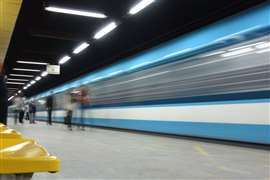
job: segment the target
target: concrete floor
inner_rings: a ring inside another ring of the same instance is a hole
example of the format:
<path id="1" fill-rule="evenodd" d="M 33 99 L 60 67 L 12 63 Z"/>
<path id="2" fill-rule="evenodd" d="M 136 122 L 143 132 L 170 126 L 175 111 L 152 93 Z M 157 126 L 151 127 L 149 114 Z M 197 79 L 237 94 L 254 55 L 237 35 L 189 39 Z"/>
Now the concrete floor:
<path id="1" fill-rule="evenodd" d="M 49 126 L 41 122 L 35 125 L 31 125 L 27 122 L 23 125 L 12 125 L 12 121 L 9 126 L 23 133 L 26 137 L 35 139 L 41 144 L 47 148 L 51 154 L 58 156 L 61 160 L 62 171 L 55 174 L 43 173 L 35 174 L 33 180 L 46 179 L 106 179 L 197 179 L 270 179 L 270 152 L 266 150 L 213 143 L 202 142 L 194 140 L 152 135 L 93 128 L 87 128 L 86 131 L 81 131 L 75 128 L 70 132 L 65 126 L 58 124 Z"/>

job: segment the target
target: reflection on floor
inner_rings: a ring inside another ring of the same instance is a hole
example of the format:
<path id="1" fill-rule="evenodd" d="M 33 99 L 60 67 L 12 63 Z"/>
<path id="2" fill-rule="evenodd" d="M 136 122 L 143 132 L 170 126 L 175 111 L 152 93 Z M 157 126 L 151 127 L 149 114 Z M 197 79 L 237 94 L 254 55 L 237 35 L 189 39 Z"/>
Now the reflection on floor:
<path id="1" fill-rule="evenodd" d="M 87 128 L 84 132 L 75 128 L 70 132 L 64 125 L 56 124 L 49 126 L 41 122 L 31 126 L 27 121 L 24 125 L 14 125 L 11 120 L 9 127 L 13 128 L 23 133 L 26 137 L 35 139 L 47 148 L 53 154 L 58 156 L 62 162 L 62 169 L 60 173 L 54 174 L 42 173 L 34 175 L 34 180 L 45 179 L 167 179 L 266 179 L 270 179 L 269 170 L 270 168 L 269 151 L 259 149 L 204 142 L 193 140 L 144 134 L 103 129 L 91 128 Z"/>

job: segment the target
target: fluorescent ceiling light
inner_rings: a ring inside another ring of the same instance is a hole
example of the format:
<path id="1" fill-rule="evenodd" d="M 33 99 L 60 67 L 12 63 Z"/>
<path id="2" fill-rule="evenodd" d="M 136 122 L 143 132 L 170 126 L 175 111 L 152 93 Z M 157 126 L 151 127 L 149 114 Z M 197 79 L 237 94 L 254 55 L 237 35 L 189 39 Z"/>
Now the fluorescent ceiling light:
<path id="1" fill-rule="evenodd" d="M 101 38 L 113 30 L 117 27 L 117 24 L 114 22 L 112 22 L 110 23 L 97 32 L 94 36 L 94 39 L 99 39 Z"/>
<path id="2" fill-rule="evenodd" d="M 30 83 L 31 85 L 32 83 L 32 85 L 36 83 L 35 79 L 34 81 L 33 79 Z"/>
<path id="3" fill-rule="evenodd" d="M 16 82 L 8 82 L 10 81 L 6 82 L 6 84 L 10 84 L 19 85 L 24 85 L 26 83 Z"/>
<path id="4" fill-rule="evenodd" d="M 42 72 L 41 76 L 44 77 L 48 75 L 48 73 L 49 72 L 45 71 L 43 72 Z"/>
<path id="5" fill-rule="evenodd" d="M 34 79 L 37 81 L 41 80 L 41 77 L 39 76 Z"/>
<path id="6" fill-rule="evenodd" d="M 256 46 L 257 49 L 261 49 L 265 48 L 270 47 L 270 42 L 267 42 Z"/>
<path id="7" fill-rule="evenodd" d="M 74 49 L 73 53 L 76 54 L 80 53 L 82 51 L 88 47 L 89 45 L 89 44 L 85 42 L 79 45 L 79 46 Z"/>
<path id="8" fill-rule="evenodd" d="M 24 71 L 35 72 L 39 72 L 42 70 L 33 69 L 29 69 L 17 68 L 13 68 L 13 70 L 20 71 Z"/>
<path id="9" fill-rule="evenodd" d="M 9 76 L 23 77 L 35 77 L 33 75 L 29 75 L 19 74 L 9 74 Z"/>
<path id="10" fill-rule="evenodd" d="M 251 48 L 244 48 L 246 49 L 242 49 L 230 52 L 222 54 L 221 56 L 224 57 L 228 57 L 242 54 L 253 51 L 255 49 Z"/>
<path id="11" fill-rule="evenodd" d="M 14 97 L 15 96 L 12 96 L 8 98 L 8 101 L 12 100 Z"/>
<path id="12" fill-rule="evenodd" d="M 65 56 L 59 60 L 59 64 L 63 64 L 70 60 L 72 58 L 69 56 Z"/>
<path id="13" fill-rule="evenodd" d="M 9 78 L 6 80 L 15 81 L 19 81 L 26 82 L 30 80 L 25 79 L 17 79 Z"/>
<path id="14" fill-rule="evenodd" d="M 154 0 L 141 0 L 139 3 L 134 6 L 129 10 L 129 14 L 133 15 L 136 14 L 146 7 L 150 5 L 152 3 L 156 1 Z"/>
<path id="15" fill-rule="evenodd" d="M 31 85 L 32 84 L 27 84 L 26 86 L 28 89 Z"/>
<path id="16" fill-rule="evenodd" d="M 48 63 L 39 62 L 27 61 L 15 61 L 18 63 L 23 64 L 27 64 L 40 65 L 47 65 Z"/>
<path id="17" fill-rule="evenodd" d="M 270 48 L 266 49 L 264 49 L 262 50 L 256 51 L 257 54 L 266 53 L 264 52 L 269 52 L 270 50 Z"/>
<path id="18" fill-rule="evenodd" d="M 97 18 L 106 18 L 107 16 L 105 14 L 101 13 L 88 11 L 84 11 L 72 9 L 61 8 L 57 7 L 49 6 L 50 7 L 46 7 L 45 10 L 53 12 L 68 14 L 83 16 Z"/>

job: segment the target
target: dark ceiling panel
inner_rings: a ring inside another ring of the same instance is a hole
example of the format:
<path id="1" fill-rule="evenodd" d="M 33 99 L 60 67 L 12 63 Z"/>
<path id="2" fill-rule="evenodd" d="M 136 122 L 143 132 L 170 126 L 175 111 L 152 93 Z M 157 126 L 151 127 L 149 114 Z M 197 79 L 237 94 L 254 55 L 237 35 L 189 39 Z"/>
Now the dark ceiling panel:
<path id="1" fill-rule="evenodd" d="M 137 53 L 180 35 L 194 30 L 241 11 L 259 4 L 267 0 L 170 0 L 158 0 L 139 14 L 130 17 L 126 15 L 130 7 L 131 7 L 139 1 L 137 0 L 58 0 L 24 0 L 12 38 L 5 61 L 5 66 L 7 74 L 16 73 L 13 69 L 14 67 L 29 68 L 45 68 L 36 65 L 16 64 L 17 60 L 41 61 L 53 64 L 57 64 L 60 57 L 69 52 L 82 41 L 86 41 L 90 40 L 94 33 L 110 20 L 114 20 L 122 23 L 119 27 L 103 39 L 93 42 L 87 50 L 79 55 L 72 58 L 72 61 L 62 66 L 62 72 L 60 76 L 50 76 L 33 86 L 30 90 L 26 91 L 26 95 L 30 96 L 36 94 L 70 80 L 88 72 L 92 72 L 117 62 L 126 57 L 131 56 Z M 49 12 L 44 10 L 45 5 L 51 5 L 68 8 L 99 11 L 106 14 L 109 18 L 107 19 L 99 19 Z M 25 74 L 37 74 L 29 72 Z"/>

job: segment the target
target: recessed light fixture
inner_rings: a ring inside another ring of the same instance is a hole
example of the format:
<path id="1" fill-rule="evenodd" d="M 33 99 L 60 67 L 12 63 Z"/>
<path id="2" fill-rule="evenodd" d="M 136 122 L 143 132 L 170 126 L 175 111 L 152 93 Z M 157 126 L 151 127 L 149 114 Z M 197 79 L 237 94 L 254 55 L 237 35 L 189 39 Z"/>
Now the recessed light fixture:
<path id="1" fill-rule="evenodd" d="M 36 83 L 35 79 L 34 81 L 33 79 L 30 83 L 31 85 L 32 83 L 32 85 Z"/>
<path id="2" fill-rule="evenodd" d="M 107 16 L 105 14 L 96 12 L 86 11 L 72 9 L 60 8 L 61 7 L 47 6 L 49 7 L 45 7 L 45 10 L 53 12 L 68 14 L 83 16 L 97 18 L 107 18 Z"/>
<path id="3" fill-rule="evenodd" d="M 29 87 L 26 86 L 22 88 L 24 89 L 25 90 Z"/>
<path id="4" fill-rule="evenodd" d="M 70 60 L 72 58 L 69 56 L 65 56 L 59 60 L 59 64 L 63 64 Z"/>
<path id="5" fill-rule="evenodd" d="M 139 12 L 143 9 L 145 8 L 154 2 L 156 1 L 154 0 L 141 0 L 138 4 L 134 5 L 129 11 L 129 14 L 133 15 L 138 13 Z"/>
<path id="6" fill-rule="evenodd" d="M 34 79 L 37 81 L 41 80 L 41 77 L 39 76 Z"/>
<path id="7" fill-rule="evenodd" d="M 18 91 L 19 95 L 22 91 L 20 90 Z"/>
<path id="8" fill-rule="evenodd" d="M 27 61 L 15 61 L 18 63 L 23 64 L 27 64 L 40 65 L 47 65 L 48 63 L 39 62 Z"/>
<path id="9" fill-rule="evenodd" d="M 23 77 L 35 77 L 33 75 L 29 75 L 21 74 L 9 74 L 9 76 Z"/>
<path id="10" fill-rule="evenodd" d="M 112 22 L 110 23 L 97 32 L 94 36 L 94 39 L 99 39 L 101 38 L 113 30 L 117 27 L 117 24 L 114 22 Z"/>
<path id="11" fill-rule="evenodd" d="M 13 70 L 20 71 L 24 71 L 35 72 L 39 72 L 42 70 L 33 69 L 29 69 L 17 68 L 13 68 Z"/>
<path id="12" fill-rule="evenodd" d="M 9 78 L 6 80 L 15 81 L 28 82 L 30 80 L 24 79 L 17 79 Z"/>
<path id="13" fill-rule="evenodd" d="M 73 50 L 73 54 L 77 54 L 84 50 L 85 49 L 89 46 L 89 45 L 90 44 L 85 42 L 81 44 Z"/>
<path id="14" fill-rule="evenodd" d="M 48 75 L 48 73 L 49 72 L 45 71 L 43 72 L 42 72 L 41 76 L 44 77 Z"/>
<path id="15" fill-rule="evenodd" d="M 12 96 L 8 98 L 8 101 L 12 100 L 14 97 L 15 96 Z"/>
<path id="16" fill-rule="evenodd" d="M 9 81 L 5 83 L 7 84 L 20 85 L 24 85 L 26 83 L 18 82 L 12 82 Z"/>

